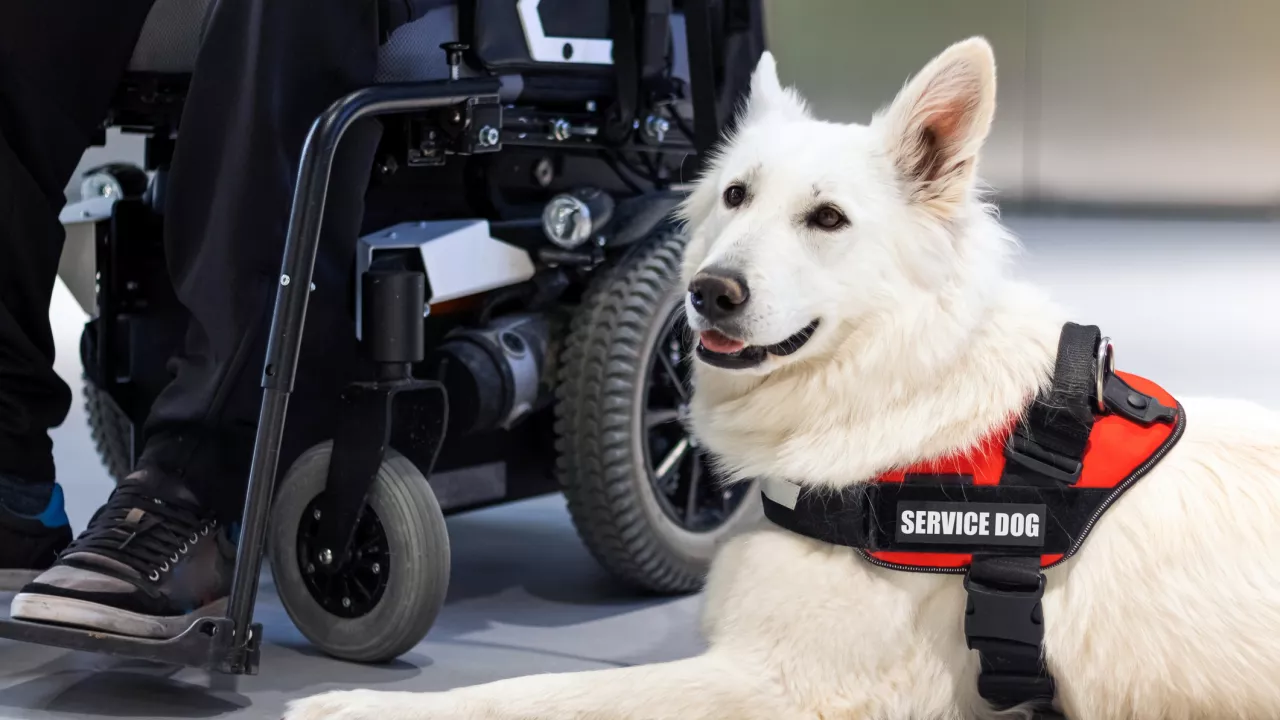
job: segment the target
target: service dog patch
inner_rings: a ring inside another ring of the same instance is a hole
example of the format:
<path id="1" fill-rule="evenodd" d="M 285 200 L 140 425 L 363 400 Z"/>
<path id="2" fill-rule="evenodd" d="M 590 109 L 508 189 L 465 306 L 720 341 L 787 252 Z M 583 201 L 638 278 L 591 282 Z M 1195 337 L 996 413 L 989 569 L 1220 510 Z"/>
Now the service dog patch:
<path id="1" fill-rule="evenodd" d="M 900 501 L 897 505 L 897 520 L 896 538 L 899 543 L 986 545 L 1042 547 L 1045 543 L 1046 504 L 1022 504 Z"/>

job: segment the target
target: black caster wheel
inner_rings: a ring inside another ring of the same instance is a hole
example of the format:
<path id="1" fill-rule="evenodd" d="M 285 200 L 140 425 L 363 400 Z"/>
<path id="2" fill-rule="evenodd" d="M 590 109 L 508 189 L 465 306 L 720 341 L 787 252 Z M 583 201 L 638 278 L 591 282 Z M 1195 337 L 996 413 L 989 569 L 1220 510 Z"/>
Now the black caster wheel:
<path id="1" fill-rule="evenodd" d="M 621 264 L 596 277 L 576 312 L 563 352 L 556 408 L 560 479 L 577 532 L 598 561 L 614 575 L 646 591 L 678 594 L 700 590 L 715 551 L 725 539 L 763 516 L 758 493 L 749 482 L 726 486 L 718 482 L 709 459 L 684 427 L 691 387 L 692 338 L 685 324 L 679 273 L 684 237 L 674 232 L 659 232 L 645 240 Z"/>
<path id="2" fill-rule="evenodd" d="M 371 663 L 393 660 L 415 646 L 427 634 L 444 603 L 450 575 L 450 551 L 444 516 L 425 477 L 410 461 L 389 448 L 353 534 L 353 560 L 341 571 L 329 572 L 318 566 L 315 543 L 319 518 L 317 500 L 325 484 L 332 446 L 328 441 L 310 449 L 297 460 L 283 478 L 273 504 L 268 554 L 277 591 L 293 623 L 312 644 L 331 656 L 346 660 Z"/>

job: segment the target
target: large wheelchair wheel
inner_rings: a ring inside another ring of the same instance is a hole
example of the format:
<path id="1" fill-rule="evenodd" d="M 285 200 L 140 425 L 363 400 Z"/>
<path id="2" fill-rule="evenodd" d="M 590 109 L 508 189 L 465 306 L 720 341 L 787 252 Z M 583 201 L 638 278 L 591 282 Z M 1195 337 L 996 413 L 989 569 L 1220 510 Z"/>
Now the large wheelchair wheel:
<path id="1" fill-rule="evenodd" d="M 556 421 L 559 476 L 573 520 L 585 544 L 604 567 L 623 580 L 647 590 L 681 594 L 699 589 L 719 542 L 761 515 L 759 497 L 750 484 L 724 485 L 718 481 L 706 454 L 684 427 L 691 387 L 691 336 L 685 323 L 679 280 L 680 260 L 685 238 L 669 230 L 648 238 L 616 267 L 597 276 L 573 319 L 559 374 Z"/>
<path id="2" fill-rule="evenodd" d="M 319 519 L 318 500 L 326 482 L 332 446 L 328 441 L 308 450 L 296 461 L 283 478 L 272 508 L 268 553 L 277 591 L 293 623 L 312 644 L 333 657 L 359 662 L 385 662 L 401 656 L 425 637 L 444 603 L 450 575 L 450 551 L 444 517 L 426 478 L 409 460 L 388 448 L 354 532 L 352 559 L 342 571 L 329 572 L 315 565 L 315 541 Z"/>

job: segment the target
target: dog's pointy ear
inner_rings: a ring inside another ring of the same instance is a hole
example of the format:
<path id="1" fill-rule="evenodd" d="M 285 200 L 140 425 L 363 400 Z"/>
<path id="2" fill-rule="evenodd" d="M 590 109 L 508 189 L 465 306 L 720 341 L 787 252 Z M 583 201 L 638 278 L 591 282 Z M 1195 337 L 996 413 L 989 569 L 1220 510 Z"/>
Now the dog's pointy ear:
<path id="1" fill-rule="evenodd" d="M 782 87 L 777 72 L 777 64 L 771 52 L 764 51 L 751 77 L 750 92 L 745 108 L 744 119 L 748 121 L 759 120 L 771 116 L 775 116 L 797 120 L 809 117 L 805 102 L 794 89 Z"/>
<path id="2" fill-rule="evenodd" d="M 973 38 L 954 44 L 933 60 L 905 86 L 888 110 L 876 117 L 874 123 L 884 134 L 885 143 L 909 198 L 942 216 L 951 216 L 965 200 L 973 186 L 978 154 L 988 134 L 995 110 L 996 78 L 994 55 L 988 42 L 981 38 Z"/>

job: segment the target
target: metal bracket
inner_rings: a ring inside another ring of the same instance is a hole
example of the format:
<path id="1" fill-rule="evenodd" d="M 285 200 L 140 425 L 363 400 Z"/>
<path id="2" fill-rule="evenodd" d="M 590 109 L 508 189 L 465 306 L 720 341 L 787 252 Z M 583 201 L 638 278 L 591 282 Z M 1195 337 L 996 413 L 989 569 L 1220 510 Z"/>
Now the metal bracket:
<path id="1" fill-rule="evenodd" d="M 235 675 L 256 675 L 259 666 L 262 629 L 260 624 L 252 624 L 244 642 L 236 642 L 233 622 L 226 618 L 205 618 L 196 621 L 185 631 L 172 639 L 160 640 L 122 636 L 82 629 L 12 620 L 0 621 L 0 638 L 62 648 L 199 668 Z"/>
<path id="2" fill-rule="evenodd" d="M 398 438 L 406 439 L 405 452 L 414 457 L 430 456 L 432 462 L 443 440 L 447 414 L 447 398 L 443 386 L 438 382 L 408 378 L 400 380 L 350 384 L 342 393 L 343 411 L 334 440 L 324 493 L 319 500 L 320 522 L 317 539 L 317 567 L 324 571 L 336 571 L 344 566 L 349 557 L 351 537 L 367 496 L 391 443 L 393 427 Z M 430 474 L 430 465 L 418 468 L 425 474 Z M 412 401 L 397 403 L 397 399 L 413 397 Z"/>

